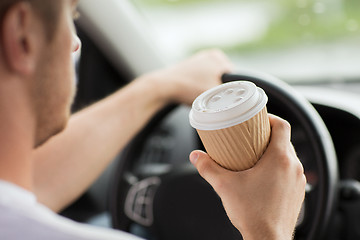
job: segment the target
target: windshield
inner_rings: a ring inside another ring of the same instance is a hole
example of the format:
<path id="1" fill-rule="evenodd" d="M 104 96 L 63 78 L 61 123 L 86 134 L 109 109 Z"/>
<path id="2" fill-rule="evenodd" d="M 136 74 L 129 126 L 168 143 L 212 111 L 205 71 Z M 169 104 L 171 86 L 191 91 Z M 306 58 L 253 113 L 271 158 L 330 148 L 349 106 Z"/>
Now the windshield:
<path id="1" fill-rule="evenodd" d="M 263 71 L 279 77 L 286 81 L 294 83 L 315 82 L 324 82 L 355 81 L 360 79 L 360 0 L 354 0 L 246 0 L 132 0 L 149 24 L 153 37 L 163 52 L 175 60 L 185 57 L 200 49 L 216 47 L 225 51 L 236 65 L 238 69 L 247 68 Z"/>

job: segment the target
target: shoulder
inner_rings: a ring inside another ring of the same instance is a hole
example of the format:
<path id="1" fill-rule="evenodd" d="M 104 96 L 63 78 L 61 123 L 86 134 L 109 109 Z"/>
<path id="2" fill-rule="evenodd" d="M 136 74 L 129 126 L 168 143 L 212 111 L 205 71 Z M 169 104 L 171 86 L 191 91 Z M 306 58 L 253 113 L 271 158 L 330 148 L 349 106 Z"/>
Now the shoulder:
<path id="1" fill-rule="evenodd" d="M 87 225 L 78 223 L 60 216 L 43 207 L 40 205 L 35 206 L 27 211 L 21 211 L 17 208 L 13 208 L 6 206 L 0 204 L 0 236 L 4 237 L 4 239 L 21 240 L 23 239 L 34 240 L 50 239 L 55 240 L 96 240 L 100 239 L 117 240 L 139 240 L 139 238 L 124 232 L 102 228 Z"/>

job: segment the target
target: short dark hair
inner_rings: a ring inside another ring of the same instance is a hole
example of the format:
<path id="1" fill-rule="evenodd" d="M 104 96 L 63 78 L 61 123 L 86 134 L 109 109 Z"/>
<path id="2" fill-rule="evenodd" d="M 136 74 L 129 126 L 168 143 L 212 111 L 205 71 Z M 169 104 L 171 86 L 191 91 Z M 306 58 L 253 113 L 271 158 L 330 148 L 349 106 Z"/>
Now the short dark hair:
<path id="1" fill-rule="evenodd" d="M 61 3 L 62 0 L 0 0 L 0 25 L 2 25 L 3 21 L 3 19 L 7 11 L 14 5 L 20 2 L 26 2 L 30 3 L 39 16 L 43 21 L 46 28 L 46 33 L 48 38 L 51 39 L 55 32 L 58 21 Z"/>

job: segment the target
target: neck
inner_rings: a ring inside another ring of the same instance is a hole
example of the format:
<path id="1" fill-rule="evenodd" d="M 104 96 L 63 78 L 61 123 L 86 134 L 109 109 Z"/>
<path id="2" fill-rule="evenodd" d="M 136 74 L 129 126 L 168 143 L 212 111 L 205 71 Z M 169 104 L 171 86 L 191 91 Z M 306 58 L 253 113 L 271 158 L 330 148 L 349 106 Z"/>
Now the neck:
<path id="1" fill-rule="evenodd" d="M 22 85 L 20 80 L 12 79 L 0 78 L 0 160 L 0 179 L 19 185 L 21 187 L 31 191 L 33 183 L 32 168 L 32 155 L 34 143 L 34 139 L 35 126 L 31 112 L 30 103 L 26 93 L 26 89 Z"/>

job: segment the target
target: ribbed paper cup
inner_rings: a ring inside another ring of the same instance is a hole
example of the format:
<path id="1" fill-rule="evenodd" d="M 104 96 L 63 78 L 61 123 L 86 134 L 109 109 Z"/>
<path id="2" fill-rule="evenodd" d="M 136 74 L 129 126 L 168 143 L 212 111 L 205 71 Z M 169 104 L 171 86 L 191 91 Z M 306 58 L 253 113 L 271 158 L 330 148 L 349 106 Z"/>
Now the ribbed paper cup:
<path id="1" fill-rule="evenodd" d="M 270 127 L 266 104 L 268 99 L 264 91 L 251 82 L 241 81 L 237 81 L 223 84 L 207 91 L 200 95 L 194 102 L 189 117 L 190 123 L 197 131 L 207 152 L 213 160 L 223 167 L 235 171 L 245 170 L 253 167 L 263 154 L 267 147 L 270 137 Z"/>

